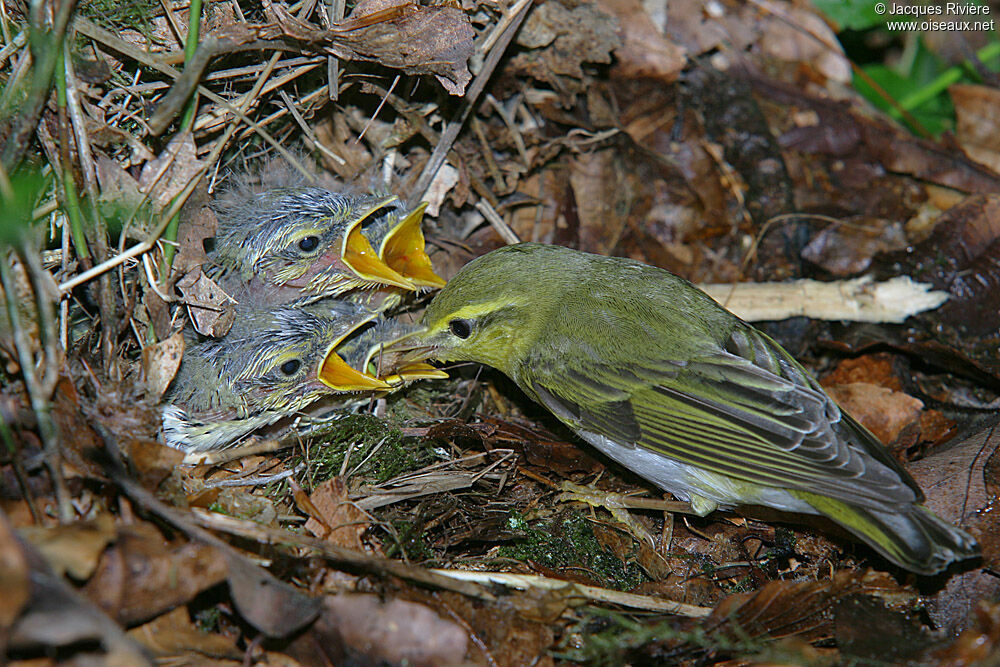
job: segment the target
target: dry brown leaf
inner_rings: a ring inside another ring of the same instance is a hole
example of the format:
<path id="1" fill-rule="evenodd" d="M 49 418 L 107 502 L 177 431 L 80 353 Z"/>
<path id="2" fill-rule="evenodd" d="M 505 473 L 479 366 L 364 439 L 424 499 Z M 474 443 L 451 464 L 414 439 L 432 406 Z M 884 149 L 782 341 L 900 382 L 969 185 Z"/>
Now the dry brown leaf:
<path id="1" fill-rule="evenodd" d="M 990 86 L 967 84 L 955 84 L 948 88 L 955 110 L 957 140 L 968 155 L 978 162 L 990 168 L 1000 174 L 1000 128 L 997 111 L 1000 106 L 1000 91 Z"/>
<path id="2" fill-rule="evenodd" d="M 926 458 L 909 465 L 908 469 L 925 493 L 927 506 L 941 517 L 969 531 L 979 542 L 983 552 L 983 566 L 994 571 L 1000 567 L 1000 526 L 995 517 L 998 505 L 995 470 L 1000 462 L 1000 430 L 993 426 L 948 449 L 943 448 Z M 1000 583 L 995 576 L 978 568 L 949 578 L 946 587 L 928 601 L 928 610 L 935 623 L 951 634 L 965 627 L 972 611 L 981 600 L 997 599 L 1000 594 Z"/>
<path id="3" fill-rule="evenodd" d="M 619 21 L 622 44 L 614 51 L 617 61 L 613 72 L 624 77 L 642 78 L 649 77 L 658 78 L 666 83 L 674 81 L 686 63 L 686 50 L 665 37 L 655 25 L 646 8 L 639 0 L 599 0 L 597 5 Z"/>
<path id="4" fill-rule="evenodd" d="M 790 6 L 792 3 L 777 2 L 770 0 L 760 0 L 759 6 L 769 13 L 759 25 L 762 31 L 757 40 L 764 53 L 787 62 L 807 64 L 825 77 L 841 84 L 850 84 L 852 75 L 851 65 L 844 54 L 836 35 L 819 15 L 807 8 Z"/>
<path id="5" fill-rule="evenodd" d="M 197 267 L 178 281 L 177 288 L 183 295 L 188 311 L 197 332 L 205 336 L 216 337 L 224 336 L 232 326 L 235 317 L 234 304 L 235 300 Z"/>
<path id="6" fill-rule="evenodd" d="M 27 556 L 5 513 L 0 509 L 0 591 L 4 591 L 0 598 L 0 628 L 11 628 L 14 622 L 19 616 L 31 597 L 30 575 Z M 4 655 L 6 650 L 4 637 L 0 634 L 0 655 Z"/>
<path id="7" fill-rule="evenodd" d="M 889 445 L 895 441 L 905 427 L 919 419 L 923 405 L 922 401 L 902 392 L 895 391 L 866 382 L 835 385 L 826 387 L 827 391 L 839 405 L 867 428 L 884 444 Z"/>
<path id="8" fill-rule="evenodd" d="M 350 501 L 347 488 L 342 477 L 334 477 L 317 486 L 310 497 L 313 508 L 319 512 L 319 516 L 310 516 L 304 526 L 315 535 L 336 545 L 362 551 L 361 537 L 370 525 L 368 516 Z"/>
<path id="9" fill-rule="evenodd" d="M 445 619 L 423 604 L 400 600 L 381 601 L 376 595 L 344 594 L 330 595 L 323 599 L 322 614 L 313 627 L 291 646 L 289 653 L 303 664 L 373 664 L 412 665 L 416 667 L 447 667 L 467 664 L 469 645 L 466 630 L 453 621 Z"/>
<path id="10" fill-rule="evenodd" d="M 905 249 L 909 243 L 901 222 L 880 219 L 866 219 L 862 220 L 852 220 L 850 225 L 833 225 L 816 235 L 802 251 L 802 257 L 835 276 L 842 277 L 857 275 L 868 269 L 876 253 L 887 252 Z"/>
<path id="11" fill-rule="evenodd" d="M 180 365 L 185 345 L 182 333 L 178 331 L 168 338 L 152 345 L 148 345 L 142 349 L 142 361 L 143 375 L 145 379 L 147 394 L 152 402 L 158 402 L 172 381 Z"/>
<path id="12" fill-rule="evenodd" d="M 186 273 L 202 266 L 207 259 L 205 244 L 206 239 L 215 238 L 217 226 L 217 216 L 209 206 L 198 207 L 185 207 L 182 211 L 182 218 L 178 231 L 178 247 L 173 266 L 174 270 L 181 274 Z"/>
<path id="13" fill-rule="evenodd" d="M 88 579 L 97 567 L 98 561 L 105 548 L 116 536 L 114 521 L 109 514 L 102 514 L 92 521 L 83 521 L 71 524 L 46 527 L 26 527 L 20 531 L 21 535 L 35 546 L 38 551 L 45 559 L 51 569 L 61 575 L 68 574 L 80 582 Z"/>
<path id="14" fill-rule="evenodd" d="M 229 567 L 228 579 L 231 595 L 241 616 L 268 637 L 285 637 L 300 630 L 315 619 L 322 609 L 323 598 L 313 598 L 293 586 L 278 579 L 265 570 L 253 564 L 235 552 L 224 555 Z"/>
<path id="15" fill-rule="evenodd" d="M 144 646 L 158 658 L 169 659 L 176 664 L 183 662 L 193 662 L 197 655 L 238 661 L 243 659 L 244 651 L 236 647 L 232 638 L 206 632 L 193 624 L 187 609 L 180 607 L 128 632 L 130 637 Z"/>
<path id="16" fill-rule="evenodd" d="M 225 560 L 216 549 L 194 543 L 168 543 L 151 524 L 137 523 L 120 528 L 116 544 L 104 552 L 96 571 L 84 588 L 89 597 L 110 615 L 125 624 L 133 624 L 156 616 L 179 605 L 187 603 L 198 593 L 224 580 L 229 570 Z"/>
<path id="17" fill-rule="evenodd" d="M 708 627 L 719 624 L 714 632 L 735 631 L 751 637 L 779 637 L 816 631 L 831 621 L 829 610 L 839 600 L 850 595 L 871 594 L 883 597 L 888 585 L 890 594 L 900 589 L 886 574 L 870 571 L 845 571 L 836 571 L 831 579 L 819 581 L 771 581 L 756 591 L 732 595 L 719 603 L 708 618 Z M 915 597 L 910 593 L 909 598 L 914 601 Z"/>
<path id="18" fill-rule="evenodd" d="M 579 79 L 585 75 L 581 66 L 585 63 L 611 63 L 612 51 L 621 45 L 621 39 L 618 35 L 616 21 L 593 4 L 552 1 L 535 5 L 526 18 L 516 38 L 517 44 L 530 49 L 516 55 L 511 61 L 512 66 L 539 80 L 552 84 L 557 89 L 573 88 L 568 78 Z"/>
<path id="19" fill-rule="evenodd" d="M 191 132 L 178 132 L 156 158 L 144 165 L 140 174 L 139 183 L 140 190 L 149 197 L 161 208 L 165 208 L 188 184 L 201 169 L 203 165 L 197 158 L 197 149 Z"/>
<path id="20" fill-rule="evenodd" d="M 626 227 L 628 215 L 632 210 L 631 189 L 625 186 L 626 175 L 617 152 L 610 150 L 603 150 L 574 157 L 570 163 L 569 179 L 574 195 L 579 223 L 579 249 L 600 254 L 610 254 L 620 239 Z"/>

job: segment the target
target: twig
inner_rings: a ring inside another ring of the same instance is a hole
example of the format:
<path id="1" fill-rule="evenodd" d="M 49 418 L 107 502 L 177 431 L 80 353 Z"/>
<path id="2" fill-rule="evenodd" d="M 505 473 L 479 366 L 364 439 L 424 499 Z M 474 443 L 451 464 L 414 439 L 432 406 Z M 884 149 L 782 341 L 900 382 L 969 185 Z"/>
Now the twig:
<path id="1" fill-rule="evenodd" d="M 328 93 L 330 101 L 337 101 L 339 96 L 339 59 L 332 55 L 328 57 Z M 346 0 L 332 0 L 328 8 L 329 23 L 333 24 L 343 20 L 345 13 Z"/>
<path id="2" fill-rule="evenodd" d="M 219 480 L 206 480 L 203 485 L 207 488 L 222 488 L 248 486 L 259 486 L 278 482 L 290 477 L 305 469 L 305 463 L 301 463 L 293 469 L 286 470 L 272 475 L 267 475 L 252 477 L 223 479 Z"/>
<path id="3" fill-rule="evenodd" d="M 391 575 L 416 583 L 440 589 L 449 590 L 482 600 L 493 600 L 497 599 L 486 588 L 472 581 L 462 581 L 425 568 L 340 547 L 319 539 L 297 534 L 280 528 L 273 528 L 256 523 L 194 508 L 191 513 L 194 519 L 204 526 L 265 544 L 286 548 L 290 546 L 307 549 L 330 561 L 372 572 Z"/>
<path id="4" fill-rule="evenodd" d="M 320 142 L 318 138 L 301 115 L 296 107 L 294 102 L 284 90 L 278 90 L 279 95 L 285 104 L 289 112 L 302 131 L 307 143 L 314 147 L 331 159 L 341 165 L 345 165 L 346 161 L 330 149 Z"/>
<path id="5" fill-rule="evenodd" d="M 562 592 L 566 597 L 574 596 L 593 601 L 619 605 L 630 608 L 649 611 L 671 613 L 692 618 L 702 618 L 712 614 L 712 608 L 698 606 L 657 597 L 629 593 L 540 576 L 509 573 L 442 569 L 435 569 L 431 572 L 462 581 L 477 582 L 486 585 L 502 585 L 520 590 L 537 589 Z"/>
<path id="6" fill-rule="evenodd" d="M 106 30 L 78 16 L 74 23 L 75 30 L 103 44 L 107 47 L 175 79 L 181 77 L 181 72 L 153 57 L 148 53 L 128 43 Z M 239 106 L 226 100 L 206 87 L 199 85 L 197 91 L 203 96 L 228 110 L 271 145 L 294 167 L 302 173 L 308 175 L 306 171 L 296 159 L 254 120 L 245 115 L 244 111 L 249 105 Z M 262 74 L 258 81 L 258 85 L 268 77 Z M 243 103 L 253 99 L 253 97 L 244 97 Z M 196 121 L 194 129 L 199 129 L 199 125 Z"/>
<path id="7" fill-rule="evenodd" d="M 864 322 L 899 323 L 912 315 L 939 307 L 948 299 L 948 292 L 931 291 L 931 284 L 913 282 L 908 276 L 898 276 L 885 282 L 874 282 L 870 276 L 850 280 L 823 282 L 806 279 L 783 283 L 745 283 L 704 285 L 697 285 L 722 305 L 746 321 L 777 320 L 800 316 L 826 320 L 843 320 Z"/>
<path id="8" fill-rule="evenodd" d="M 510 245 L 522 242 L 512 228 L 504 221 L 490 204 L 485 199 L 480 199 L 475 206 L 476 210 L 479 211 L 494 228 L 503 240 Z"/>
<path id="9" fill-rule="evenodd" d="M 422 201 L 426 192 L 445 160 L 461 129 L 476 103 L 509 43 L 525 18 L 533 0 L 519 0 L 504 16 L 483 44 L 480 52 L 488 52 L 481 69 L 469 87 L 456 114 L 448 124 L 415 184 L 408 205 L 413 206 Z"/>
<path id="10" fill-rule="evenodd" d="M 400 80 L 400 76 L 397 74 L 394 79 L 387 92 L 380 101 L 371 117 L 370 117 L 359 135 L 354 141 L 356 144 L 360 142 L 373 122 L 374 122 L 387 100 L 388 96 L 391 95 L 393 90 Z"/>
<path id="11" fill-rule="evenodd" d="M 34 62 L 32 87 L 20 109 L 13 131 L 9 135 L 0 161 L 8 172 L 12 170 L 31 143 L 28 139 L 35 131 L 48 98 L 53 82 L 53 72 L 59 56 L 67 25 L 75 4 L 75 0 L 62 0 L 54 18 L 51 31 L 45 32 L 42 27 L 42 14 L 46 6 L 42 3 L 32 3 L 29 10 L 30 18 L 30 31 L 37 31 L 38 39 L 29 41 Z"/>
<path id="12" fill-rule="evenodd" d="M 43 444 L 46 465 L 52 479 L 58 504 L 61 523 L 69 523 L 74 518 L 69 494 L 61 473 L 61 455 L 58 430 L 51 417 L 50 395 L 39 381 L 35 371 L 35 362 L 26 328 L 22 327 L 15 298 L 6 298 L 6 308 L 12 331 L 17 355 L 25 385 L 38 426 L 38 431 Z M 10 264 L 5 257 L 0 263 L 0 279 L 5 295 L 16 295 Z M 46 365 L 58 363 L 53 359 L 46 359 Z M 36 294 L 36 299 L 40 300 L 40 296 Z"/>

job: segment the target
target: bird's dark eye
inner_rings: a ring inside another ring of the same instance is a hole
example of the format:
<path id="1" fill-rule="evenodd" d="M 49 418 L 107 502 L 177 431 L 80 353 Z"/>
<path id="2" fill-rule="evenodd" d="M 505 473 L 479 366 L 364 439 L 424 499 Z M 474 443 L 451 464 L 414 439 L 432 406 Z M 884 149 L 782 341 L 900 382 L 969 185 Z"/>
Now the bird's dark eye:
<path id="1" fill-rule="evenodd" d="M 287 376 L 293 376 L 299 369 L 302 363 L 297 359 L 293 359 L 283 363 L 280 367 L 282 373 Z"/>
<path id="2" fill-rule="evenodd" d="M 308 236 L 303 238 L 299 241 L 298 245 L 301 250 L 305 252 L 310 252 L 314 250 L 318 247 L 319 243 L 319 238 L 316 236 Z"/>
<path id="3" fill-rule="evenodd" d="M 463 319 L 454 319 L 449 322 L 449 329 L 451 333 L 461 339 L 466 339 L 472 334 L 472 324 L 469 320 Z"/>

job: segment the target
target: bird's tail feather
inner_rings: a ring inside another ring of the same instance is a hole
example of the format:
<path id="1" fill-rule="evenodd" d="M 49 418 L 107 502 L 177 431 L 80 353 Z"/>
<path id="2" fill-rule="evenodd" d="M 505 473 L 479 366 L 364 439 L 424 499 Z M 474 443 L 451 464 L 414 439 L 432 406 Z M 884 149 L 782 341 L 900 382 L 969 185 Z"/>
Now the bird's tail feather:
<path id="1" fill-rule="evenodd" d="M 979 546 L 974 538 L 941 518 L 922 505 L 913 504 L 901 507 L 897 512 L 884 512 L 853 506 L 842 501 L 802 491 L 796 491 L 795 494 L 822 514 L 839 524 L 892 562 L 910 571 L 928 575 L 935 574 L 947 568 L 951 563 L 980 555 Z"/>

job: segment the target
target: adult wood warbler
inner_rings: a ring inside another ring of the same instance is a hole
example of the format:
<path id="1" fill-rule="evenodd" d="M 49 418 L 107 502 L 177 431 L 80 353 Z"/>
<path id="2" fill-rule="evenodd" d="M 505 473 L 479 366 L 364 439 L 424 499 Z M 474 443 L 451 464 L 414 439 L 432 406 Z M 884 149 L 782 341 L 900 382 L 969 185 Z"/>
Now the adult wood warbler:
<path id="1" fill-rule="evenodd" d="M 239 197 L 232 194 L 219 200 L 216 205 L 219 220 L 215 246 L 209 257 L 209 273 L 219 279 L 224 288 L 238 288 L 243 282 L 253 287 L 256 282 L 277 289 L 269 293 L 280 301 L 305 300 L 338 295 L 354 289 L 393 286 L 408 290 L 416 290 L 416 285 L 384 262 L 363 231 L 364 226 L 383 216 L 394 214 L 398 201 L 396 197 L 337 193 L 318 187 L 272 189 Z M 423 237 L 420 232 L 421 254 Z"/>
<path id="2" fill-rule="evenodd" d="M 498 368 L 581 437 L 609 457 L 685 501 L 701 516 L 719 507 L 753 504 L 829 517 L 897 565 L 923 575 L 939 572 L 952 562 L 978 555 L 976 540 L 926 509 L 919 486 L 870 432 L 841 410 L 799 363 L 769 337 L 737 318 L 687 281 L 663 270 L 626 259 L 592 255 L 562 247 L 525 243 L 490 252 L 466 265 L 431 302 L 422 319 L 423 330 L 397 345 L 424 359 L 480 362 Z"/>
<path id="3" fill-rule="evenodd" d="M 380 343 L 393 340 L 406 331 L 375 323 L 377 314 L 353 302 L 328 299 L 308 306 L 273 308 L 241 307 L 231 331 L 222 339 L 207 339 L 188 348 L 166 398 L 169 403 L 163 410 L 163 431 L 166 444 L 189 453 L 211 451 L 233 446 L 244 436 L 298 412 L 322 397 L 341 394 L 345 400 L 357 398 L 359 392 L 385 391 L 401 384 L 404 379 L 433 376 L 433 369 L 420 372 L 421 364 L 413 364 L 413 374 L 384 365 L 389 382 L 364 372 Z M 361 371 L 338 354 L 341 347 L 349 351 L 354 363 L 363 364 Z"/>

